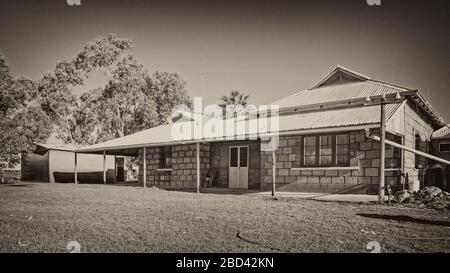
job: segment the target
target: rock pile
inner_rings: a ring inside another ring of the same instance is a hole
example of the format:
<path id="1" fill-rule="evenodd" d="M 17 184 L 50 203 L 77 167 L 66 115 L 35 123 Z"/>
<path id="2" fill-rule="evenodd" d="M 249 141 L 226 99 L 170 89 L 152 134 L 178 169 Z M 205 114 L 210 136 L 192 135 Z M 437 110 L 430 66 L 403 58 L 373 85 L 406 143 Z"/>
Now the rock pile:
<path id="1" fill-rule="evenodd" d="M 394 200 L 399 203 L 409 203 L 422 204 L 428 207 L 439 209 L 450 209 L 450 194 L 434 186 L 430 186 L 416 192 L 409 192 L 405 190 L 399 191 L 395 193 Z"/>

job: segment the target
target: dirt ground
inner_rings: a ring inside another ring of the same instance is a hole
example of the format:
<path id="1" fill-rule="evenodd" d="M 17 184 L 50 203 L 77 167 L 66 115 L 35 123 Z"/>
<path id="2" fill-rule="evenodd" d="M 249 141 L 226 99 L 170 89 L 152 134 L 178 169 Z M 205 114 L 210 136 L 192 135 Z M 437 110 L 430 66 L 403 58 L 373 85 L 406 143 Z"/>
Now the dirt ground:
<path id="1" fill-rule="evenodd" d="M 0 185 L 0 252 L 67 252 L 67 244 L 71 241 L 79 242 L 82 252 L 369 252 L 366 245 L 374 240 L 380 244 L 382 252 L 450 252 L 450 214 L 448 210 L 439 210 L 392 205 L 365 204 L 338 202 L 328 202 L 282 197 L 277 200 L 262 196 L 219 194 L 201 194 L 109 185 L 37 184 L 28 183 Z"/>

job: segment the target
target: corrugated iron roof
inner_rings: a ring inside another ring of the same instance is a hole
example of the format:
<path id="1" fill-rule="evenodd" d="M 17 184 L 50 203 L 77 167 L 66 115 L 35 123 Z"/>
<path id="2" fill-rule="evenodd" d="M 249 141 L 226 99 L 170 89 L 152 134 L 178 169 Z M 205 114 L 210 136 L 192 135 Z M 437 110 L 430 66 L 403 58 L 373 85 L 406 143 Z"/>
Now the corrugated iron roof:
<path id="1" fill-rule="evenodd" d="M 291 113 L 287 115 L 280 115 L 279 132 L 300 131 L 325 129 L 344 128 L 353 126 L 376 125 L 380 120 L 380 104 L 363 105 L 362 101 L 367 97 L 374 98 L 392 95 L 399 93 L 404 97 L 415 99 L 425 105 L 424 109 L 429 109 L 428 113 L 435 118 L 436 124 L 443 123 L 442 119 L 421 96 L 418 91 L 371 79 L 339 66 L 322 79 L 319 83 L 337 71 L 344 70 L 358 79 L 353 82 L 322 86 L 301 91 L 271 104 L 280 106 L 281 113 Z M 121 138 L 78 149 L 79 152 L 89 152 L 105 150 L 134 148 L 146 146 L 171 145 L 182 142 L 173 138 L 171 134 L 171 125 L 168 124 L 149 129 Z M 386 109 L 387 122 L 393 116 L 403 103 L 387 104 Z M 205 139 L 189 139 L 183 142 L 190 142 L 200 141 Z M 245 128 L 248 129 L 248 120 Z M 191 120 L 186 122 L 192 124 Z M 213 141 L 218 139 L 207 139 Z"/>
<path id="2" fill-rule="evenodd" d="M 299 130 L 325 128 L 342 127 L 349 126 L 375 124 L 380 123 L 380 114 L 381 112 L 380 105 L 374 105 L 372 106 L 358 107 L 335 109 L 324 111 L 320 111 L 282 116 L 280 118 L 280 131 Z M 402 103 L 397 103 L 395 104 L 390 104 L 386 105 L 386 119 L 389 120 Z"/>
<path id="3" fill-rule="evenodd" d="M 367 96 L 372 97 L 399 93 L 412 90 L 403 88 L 371 80 L 366 81 L 348 83 L 344 84 L 330 85 L 318 88 L 304 90 L 276 101 L 271 104 L 275 105 L 279 105 L 280 109 L 285 108 L 300 107 L 309 105 L 324 104 L 332 102 L 339 102 L 358 99 L 365 99 Z"/>
<path id="4" fill-rule="evenodd" d="M 434 132 L 433 131 L 432 138 L 432 139 L 449 138 L 450 138 L 450 124 L 449 124 L 445 126 Z"/>
<path id="5" fill-rule="evenodd" d="M 39 146 L 41 147 L 40 149 L 52 150 L 71 151 L 72 151 L 77 148 L 76 146 L 69 144 L 63 144 L 45 143 L 37 143 L 38 148 L 39 150 Z"/>
<path id="6" fill-rule="evenodd" d="M 297 131 L 315 129 L 343 127 L 378 124 L 380 121 L 380 105 L 374 105 L 370 106 L 364 106 L 311 112 L 280 116 L 279 119 L 279 132 Z M 138 147 L 149 146 L 167 145 L 192 141 L 200 141 L 205 139 L 188 139 L 184 141 L 176 140 L 171 133 L 172 125 L 166 124 L 149 129 L 130 135 L 120 138 L 89 146 L 76 149 L 77 152 L 92 152 L 104 150 L 110 150 L 129 149 Z M 402 104 L 400 103 L 386 105 L 386 117 L 388 121 Z M 246 122 L 246 128 L 248 128 L 248 119 Z M 218 139 L 207 139 L 213 141 Z"/>

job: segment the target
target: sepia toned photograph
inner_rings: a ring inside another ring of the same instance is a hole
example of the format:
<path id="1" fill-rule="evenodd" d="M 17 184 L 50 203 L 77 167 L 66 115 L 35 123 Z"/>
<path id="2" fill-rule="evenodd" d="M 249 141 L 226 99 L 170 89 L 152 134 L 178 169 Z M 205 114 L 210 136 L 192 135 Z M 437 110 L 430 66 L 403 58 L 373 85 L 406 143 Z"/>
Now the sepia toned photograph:
<path id="1" fill-rule="evenodd" d="M 450 11 L 448 1 L 366 0 L 269 0 L 116 1 L 112 0 L 0 0 L 0 253 L 173 253 L 166 265 L 173 269 L 207 271 L 243 269 L 281 269 L 281 256 L 294 262 L 298 253 L 450 253 L 450 32 Z"/>

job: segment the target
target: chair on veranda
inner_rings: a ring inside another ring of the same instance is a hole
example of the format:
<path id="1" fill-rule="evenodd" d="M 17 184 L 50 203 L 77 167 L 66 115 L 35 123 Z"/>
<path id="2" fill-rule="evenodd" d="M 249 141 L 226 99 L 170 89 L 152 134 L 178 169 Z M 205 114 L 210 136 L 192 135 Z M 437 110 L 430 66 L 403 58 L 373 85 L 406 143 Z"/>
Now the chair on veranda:
<path id="1" fill-rule="evenodd" d="M 204 175 L 204 187 L 206 188 L 210 188 L 214 186 L 214 182 L 216 181 L 219 176 L 219 171 L 217 170 L 209 169 Z"/>

